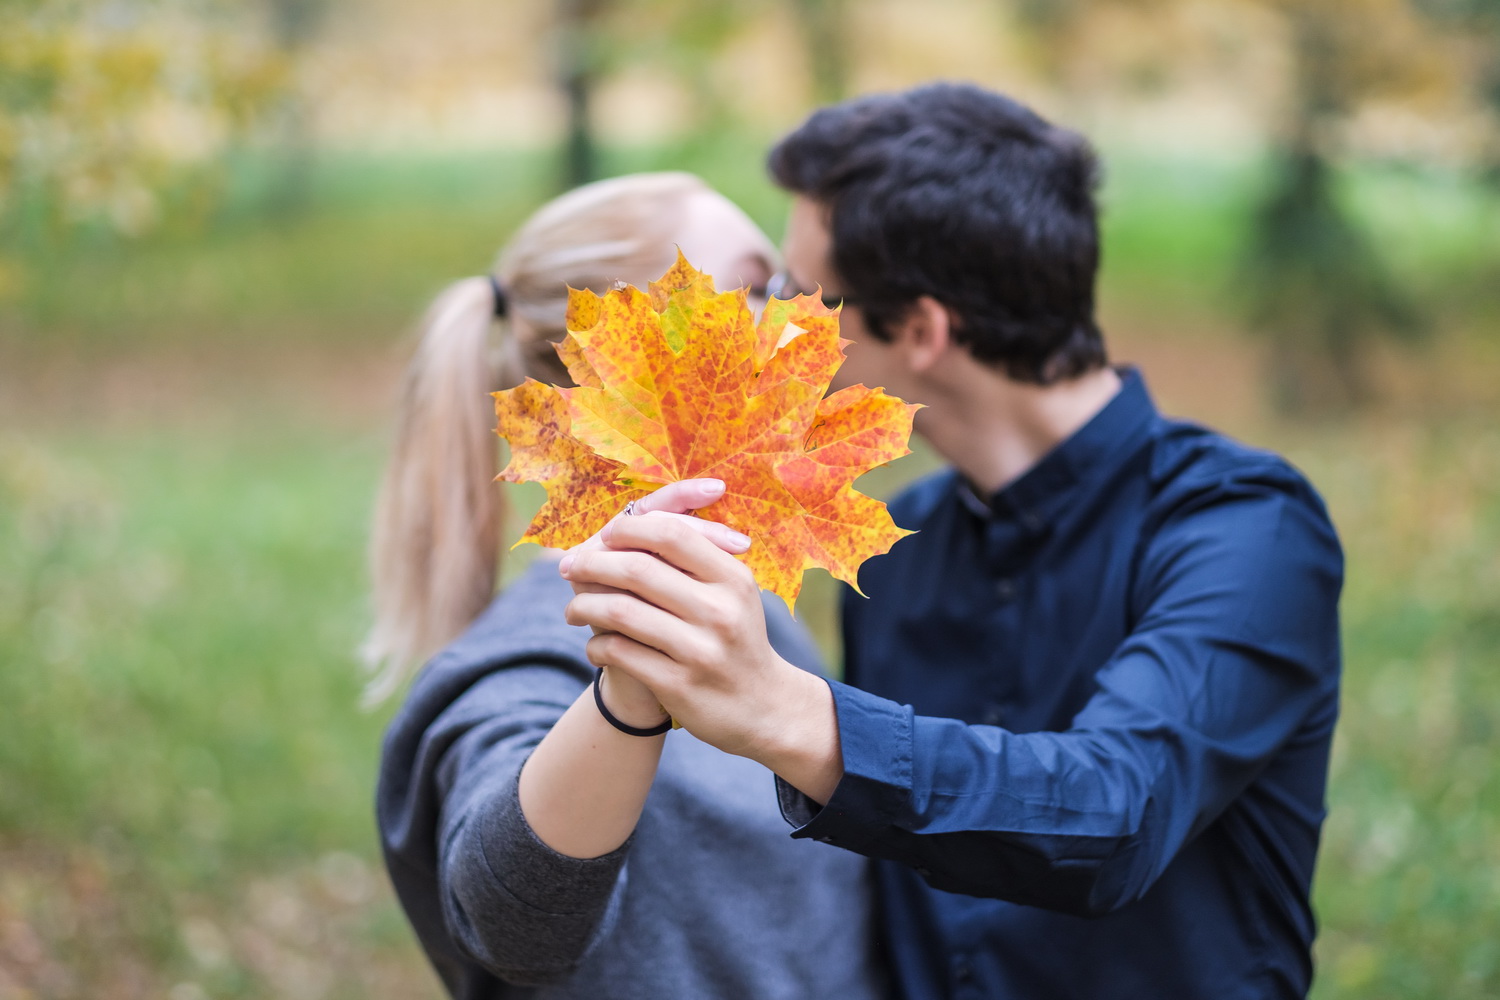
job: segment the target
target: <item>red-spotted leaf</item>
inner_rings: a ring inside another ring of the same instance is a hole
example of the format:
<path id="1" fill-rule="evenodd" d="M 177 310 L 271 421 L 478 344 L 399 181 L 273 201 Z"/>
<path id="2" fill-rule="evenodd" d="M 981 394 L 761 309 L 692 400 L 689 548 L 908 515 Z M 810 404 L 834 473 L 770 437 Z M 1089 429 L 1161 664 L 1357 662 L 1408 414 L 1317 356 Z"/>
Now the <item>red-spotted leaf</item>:
<path id="1" fill-rule="evenodd" d="M 843 356 L 836 312 L 811 295 L 770 302 L 757 323 L 743 290 L 721 293 L 680 256 L 672 269 L 645 292 L 627 286 L 602 296 L 575 291 L 570 294 L 568 334 L 558 350 L 577 386 L 555 389 L 532 381 L 495 395 L 499 433 L 511 442 L 512 458 L 501 479 L 543 482 L 550 498 L 521 540 L 566 548 L 586 540 L 627 502 L 663 484 L 687 478 L 714 477 L 726 482 L 726 495 L 699 515 L 728 524 L 752 538 L 751 549 L 742 557 L 760 585 L 794 604 L 804 570 L 817 565 L 853 585 L 859 565 L 910 532 L 896 527 L 883 504 L 852 489 L 856 476 L 907 453 L 914 407 L 879 390 L 856 385 L 824 397 Z"/>

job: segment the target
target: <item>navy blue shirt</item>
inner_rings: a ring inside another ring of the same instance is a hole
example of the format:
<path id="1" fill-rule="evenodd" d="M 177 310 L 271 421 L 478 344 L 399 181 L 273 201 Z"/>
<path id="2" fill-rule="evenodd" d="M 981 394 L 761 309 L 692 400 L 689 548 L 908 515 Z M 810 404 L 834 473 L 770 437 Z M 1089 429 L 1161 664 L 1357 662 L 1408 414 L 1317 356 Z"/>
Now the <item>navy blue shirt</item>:
<path id="1" fill-rule="evenodd" d="M 1310 986 L 1314 922 L 1309 900 L 1338 695 L 1341 550 L 1322 502 L 1302 476 L 1283 460 L 1157 413 L 1138 373 L 1125 370 L 1122 390 L 1092 420 L 999 494 L 981 501 L 951 469 L 920 482 L 890 505 L 897 523 L 920 532 L 864 565 L 858 581 L 869 600 L 845 594 L 846 681 L 833 685 L 846 774 L 824 808 L 781 785 L 782 809 L 800 837 L 813 837 L 880 859 L 879 884 L 887 950 L 906 996 L 1105 1000 L 1303 997 Z"/>

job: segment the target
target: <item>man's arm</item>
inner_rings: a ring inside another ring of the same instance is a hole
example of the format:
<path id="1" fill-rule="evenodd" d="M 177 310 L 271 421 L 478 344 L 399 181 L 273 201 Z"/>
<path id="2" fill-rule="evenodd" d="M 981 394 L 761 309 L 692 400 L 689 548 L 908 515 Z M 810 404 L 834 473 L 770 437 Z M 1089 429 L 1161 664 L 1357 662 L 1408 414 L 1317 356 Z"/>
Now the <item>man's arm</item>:
<path id="1" fill-rule="evenodd" d="M 839 684 L 833 687 L 838 757 L 795 776 L 777 771 L 824 808 L 800 804 L 807 822 L 797 835 L 823 838 L 858 852 L 908 863 L 938 888 L 1086 913 L 1105 912 L 1142 895 L 1186 842 L 1230 804 L 1315 712 L 1332 710 L 1338 667 L 1336 609 L 1342 562 L 1331 527 L 1311 502 L 1270 487 L 1231 491 L 1183 511 L 1156 533 L 1142 559 L 1140 622 L 1097 676 L 1099 689 L 1066 732 L 1027 733 L 915 715 L 907 708 Z M 641 678 L 691 730 L 704 703 L 717 703 L 699 737 L 777 768 L 799 738 L 827 748 L 826 713 L 798 714 L 794 690 L 776 691 L 781 673 L 760 661 L 745 626 L 733 644 L 719 640 L 733 589 L 705 565 L 695 587 L 669 587 L 665 570 L 639 563 L 623 576 L 599 562 L 575 568 L 672 600 L 649 615 L 621 601 L 610 607 L 572 605 L 572 621 L 600 614 L 636 640 L 619 637 L 603 653 L 641 662 Z M 634 532 L 619 542 L 656 552 L 680 567 L 677 541 Z M 827 779 L 842 771 L 826 799 Z"/>

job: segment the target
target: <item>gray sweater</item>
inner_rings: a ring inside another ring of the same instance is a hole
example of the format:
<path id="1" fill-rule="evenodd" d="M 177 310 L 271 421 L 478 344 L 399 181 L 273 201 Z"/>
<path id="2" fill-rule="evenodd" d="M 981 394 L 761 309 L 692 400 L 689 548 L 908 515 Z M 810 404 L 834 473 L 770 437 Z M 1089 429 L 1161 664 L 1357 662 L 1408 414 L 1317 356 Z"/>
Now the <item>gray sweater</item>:
<path id="1" fill-rule="evenodd" d="M 532 749 L 593 678 L 583 650 L 590 632 L 566 624 L 561 615 L 572 591 L 550 562 L 538 562 L 421 673 L 386 735 L 376 808 L 387 865 L 399 898 L 423 946 L 451 994 L 460 1000 L 543 998 L 871 998 L 886 995 L 876 956 L 866 860 L 827 845 L 792 839 L 777 806 L 772 774 L 756 763 L 719 752 L 681 730 L 668 735 L 661 765 L 636 831 L 623 847 L 599 859 L 579 860 L 557 854 L 537 839 L 520 810 L 516 789 L 519 771 Z M 766 601 L 771 640 L 783 657 L 808 669 L 818 654 L 778 600 Z"/>

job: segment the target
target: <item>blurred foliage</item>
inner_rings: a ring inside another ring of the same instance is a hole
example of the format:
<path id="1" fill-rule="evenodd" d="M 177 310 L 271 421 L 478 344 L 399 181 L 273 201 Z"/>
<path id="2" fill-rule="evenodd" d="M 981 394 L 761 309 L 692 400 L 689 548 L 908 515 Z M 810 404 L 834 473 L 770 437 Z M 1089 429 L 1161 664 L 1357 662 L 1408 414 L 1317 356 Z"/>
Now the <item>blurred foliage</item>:
<path id="1" fill-rule="evenodd" d="M 292 67 L 283 55 L 258 42 L 231 5 L 143 0 L 8 0 L 0 6 L 0 300 L 18 294 L 26 261 L 17 251 L 100 232 L 133 238 L 167 226 L 193 226 L 210 212 L 221 189 L 223 156 L 288 89 Z"/>
<path id="2" fill-rule="evenodd" d="M 1500 4 L 1492 0 L 1416 0 L 1418 6 L 1437 22 L 1466 40 L 1462 57 L 1471 88 L 1488 106 L 1493 115 L 1500 119 Z M 1482 154 L 1487 176 L 1491 183 L 1500 188 L 1500 129 L 1492 129 L 1483 139 Z"/>
<path id="3" fill-rule="evenodd" d="M 222 350 L 291 348 L 307 343 L 364 347 L 384 342 L 411 322 L 427 298 L 456 276 L 480 272 L 524 215 L 551 195 L 556 178 L 552 153 L 541 150 L 431 154 L 321 154 L 308 173 L 305 210 L 292 219 L 269 218 L 263 207 L 279 177 L 279 162 L 273 154 L 239 154 L 228 166 L 219 208 L 204 231 L 160 231 L 134 241 L 103 240 L 31 249 L 35 275 L 24 299 L 0 307 L 0 346 L 46 352 L 171 350 L 185 346 Z M 1123 149 L 1106 152 L 1107 180 L 1102 193 L 1104 252 L 1101 292 L 1105 323 L 1191 313 L 1198 327 L 1231 334 L 1240 327 L 1230 308 L 1244 279 L 1246 233 L 1274 178 L 1272 161 L 1233 161 L 1154 156 Z M 1369 164 L 1337 168 L 1329 180 L 1342 204 L 1444 332 L 1463 338 L 1481 336 L 1500 321 L 1500 286 L 1492 278 L 1493 261 L 1500 260 L 1500 205 L 1472 178 L 1452 172 Z M 695 170 L 743 206 L 774 238 L 784 223 L 787 197 L 770 183 L 761 166 L 767 139 L 733 135 L 685 154 L 677 146 L 602 147 L 599 167 L 606 173 L 674 168 Z"/>
<path id="4" fill-rule="evenodd" d="M 606 50 L 600 27 L 600 14 L 605 8 L 605 0 L 558 0 L 557 44 L 558 84 L 566 99 L 568 117 L 564 155 L 563 188 L 571 188 L 599 178 L 593 122 L 593 93 L 601 68 L 602 55 Z"/>
<path id="5" fill-rule="evenodd" d="M 1338 196 L 1335 163 L 1360 155 L 1347 127 L 1358 113 L 1378 104 L 1405 104 L 1427 111 L 1439 106 L 1488 108 L 1489 121 L 1469 152 L 1472 169 L 1493 168 L 1500 140 L 1500 5 L 1486 0 L 1241 0 L 1239 6 L 1276 14 L 1284 34 L 1289 73 L 1278 116 L 1267 128 L 1271 167 L 1260 205 L 1247 217 L 1238 280 L 1250 327 L 1270 341 L 1270 380 L 1277 403 L 1292 412 L 1341 409 L 1368 403 L 1373 395 L 1368 371 L 1373 342 L 1385 334 L 1410 345 L 1431 329 L 1431 304 L 1419 300 L 1386 263 L 1384 249 Z M 1041 65 L 1056 79 L 1067 81 L 1069 67 L 1085 59 L 1098 38 L 1087 29 L 1101 9 L 1127 10 L 1142 18 L 1169 18 L 1195 6 L 1185 0 L 1016 0 L 1021 19 L 1041 40 Z M 1158 50 L 1155 58 L 1168 63 L 1173 56 Z"/>
<path id="6" fill-rule="evenodd" d="M 685 136 L 720 136 L 735 119 L 729 87 L 739 88 L 713 69 L 727 45 L 741 33 L 745 25 L 771 14 L 776 0 L 723 0 L 709 5 L 686 0 L 630 0 L 626 2 L 603 0 L 592 43 L 597 56 L 596 67 L 602 76 L 645 64 L 668 71 L 690 98 L 691 113 L 680 129 Z"/>
<path id="7" fill-rule="evenodd" d="M 849 20 L 855 9 L 843 0 L 794 0 L 793 7 L 798 34 L 804 41 L 812 79 L 810 103 L 817 105 L 836 102 L 848 96 L 851 70 L 851 54 L 845 38 L 853 28 Z"/>
<path id="8" fill-rule="evenodd" d="M 557 0 L 558 83 L 568 102 L 569 114 L 565 153 L 569 186 L 599 177 L 592 94 L 609 76 L 646 65 L 669 73 L 689 100 L 690 113 L 680 127 L 674 151 L 678 157 L 692 158 L 744 129 L 738 109 L 743 103 L 744 81 L 727 77 L 718 66 L 728 48 L 744 35 L 747 26 L 771 19 L 786 23 L 791 30 L 788 41 L 808 65 L 812 101 L 820 104 L 845 97 L 850 73 L 844 0 L 725 0 L 707 5 L 689 0 Z"/>
<path id="9" fill-rule="evenodd" d="M 280 159 L 280 168 L 267 205 L 271 213 L 283 216 L 294 215 L 306 207 L 316 140 L 312 131 L 310 97 L 289 80 L 267 109 L 269 143 Z M 270 27 L 269 34 L 281 61 L 295 69 L 308 59 L 307 50 L 316 37 L 326 17 L 329 0 L 260 0 L 266 5 Z"/>
<path id="10" fill-rule="evenodd" d="M 269 214 L 265 208 L 281 181 L 283 161 L 276 151 L 247 151 L 227 161 L 218 208 L 204 228 L 159 230 L 135 240 L 61 241 L 27 247 L 34 275 L 24 297 L 0 307 L 0 347 L 47 352 L 168 350 L 190 345 L 235 350 L 252 343 L 265 350 L 311 343 L 369 347 L 386 341 L 412 321 L 428 298 L 456 276 L 481 272 L 523 217 L 553 194 L 556 177 L 553 155 L 543 151 L 376 155 L 323 152 L 308 168 L 304 209 L 290 217 Z M 709 178 L 773 232 L 780 228 L 786 202 L 760 171 L 761 140 L 731 137 L 685 156 L 674 146 L 599 149 L 600 170 L 609 173 L 686 168 Z"/>
<path id="11" fill-rule="evenodd" d="M 1369 998 L 1488 998 L 1500 995 L 1500 943 L 1493 932 L 1496 901 L 1500 899 L 1500 771 L 1492 766 L 1500 735 L 1500 678 L 1489 666 L 1500 643 L 1500 488 L 1500 439 L 1493 420 L 1478 409 L 1471 416 L 1418 423 L 1376 417 L 1313 428 L 1285 426 L 1270 437 L 1309 473 L 1328 500 L 1346 548 L 1348 571 L 1344 600 L 1345 678 L 1315 895 L 1321 929 L 1314 1000 Z M 1494 364 L 1493 354 L 1460 362 Z"/>

